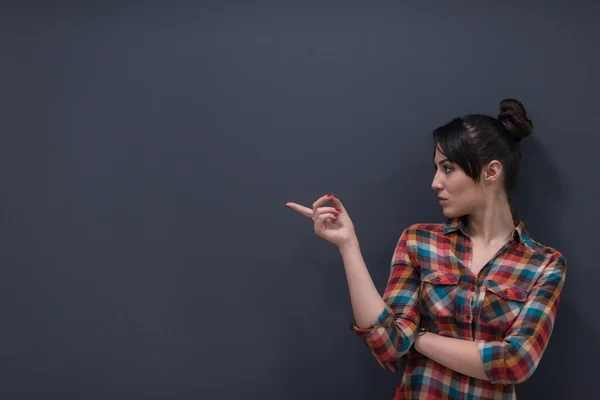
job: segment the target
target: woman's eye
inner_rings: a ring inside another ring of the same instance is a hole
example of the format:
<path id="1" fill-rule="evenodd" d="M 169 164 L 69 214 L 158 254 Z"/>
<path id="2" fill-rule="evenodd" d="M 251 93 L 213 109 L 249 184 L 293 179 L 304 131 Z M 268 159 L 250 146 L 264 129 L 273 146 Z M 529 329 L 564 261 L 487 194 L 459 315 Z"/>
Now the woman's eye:
<path id="1" fill-rule="evenodd" d="M 449 173 L 453 171 L 454 169 L 450 166 L 447 165 L 443 166 L 443 168 L 445 173 Z"/>

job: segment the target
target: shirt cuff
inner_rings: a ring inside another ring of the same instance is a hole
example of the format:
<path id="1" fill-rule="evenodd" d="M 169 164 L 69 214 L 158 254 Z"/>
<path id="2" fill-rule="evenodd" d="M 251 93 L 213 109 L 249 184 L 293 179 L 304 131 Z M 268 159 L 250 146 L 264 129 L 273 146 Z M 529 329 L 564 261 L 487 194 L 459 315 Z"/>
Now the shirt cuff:
<path id="1" fill-rule="evenodd" d="M 478 347 L 484 370 L 491 384 L 505 384 L 506 380 L 505 349 L 504 343 L 495 341 L 489 342 L 478 342 Z"/>
<path id="2" fill-rule="evenodd" d="M 387 303 L 384 309 L 377 319 L 374 324 L 369 327 L 363 328 L 359 328 L 356 324 L 355 318 L 352 321 L 351 328 L 357 335 L 363 339 L 365 339 L 372 334 L 372 332 L 382 327 L 389 327 L 394 323 L 393 313 L 389 305 Z"/>

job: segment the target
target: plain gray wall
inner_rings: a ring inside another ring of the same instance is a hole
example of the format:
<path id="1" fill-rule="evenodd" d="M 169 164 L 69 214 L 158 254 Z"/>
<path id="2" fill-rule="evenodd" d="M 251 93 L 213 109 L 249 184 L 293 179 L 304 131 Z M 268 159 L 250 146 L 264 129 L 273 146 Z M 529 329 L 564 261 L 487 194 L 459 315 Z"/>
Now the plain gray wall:
<path id="1" fill-rule="evenodd" d="M 599 217 L 596 182 L 598 172 L 599 8 L 590 2 L 504 2 L 492 5 L 479 2 L 402 4 L 398 2 L 237 2 L 122 2 L 6 4 L 0 16 L 1 132 L 0 159 L 1 259 L 0 399 L 391 399 L 399 375 L 381 369 L 349 327 L 352 316 L 341 258 L 334 247 L 313 234 L 311 221 L 283 207 L 288 200 L 309 204 L 328 191 L 340 196 L 354 221 L 367 265 L 380 291 L 386 284 L 392 252 L 401 231 L 411 223 L 443 221 L 430 184 L 433 174 L 430 131 L 459 114 L 478 112 L 496 115 L 500 99 L 514 96 L 523 102 L 535 124 L 534 136 L 524 142 L 522 173 L 516 200 L 517 211 L 535 238 L 562 251 L 568 260 L 568 276 L 555 331 L 537 373 L 518 388 L 519 399 L 588 399 L 598 394 L 594 387 L 600 355 L 597 285 L 600 277 L 596 254 Z"/>

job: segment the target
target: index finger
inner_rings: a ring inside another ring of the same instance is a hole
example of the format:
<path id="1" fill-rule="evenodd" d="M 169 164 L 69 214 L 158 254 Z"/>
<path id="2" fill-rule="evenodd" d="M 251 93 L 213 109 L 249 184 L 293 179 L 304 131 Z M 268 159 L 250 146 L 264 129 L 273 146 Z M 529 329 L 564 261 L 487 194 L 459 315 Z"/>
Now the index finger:
<path id="1" fill-rule="evenodd" d="M 289 208 L 296 211 L 301 214 L 307 217 L 312 219 L 313 215 L 313 211 L 312 209 L 293 202 L 289 202 L 285 205 Z"/>

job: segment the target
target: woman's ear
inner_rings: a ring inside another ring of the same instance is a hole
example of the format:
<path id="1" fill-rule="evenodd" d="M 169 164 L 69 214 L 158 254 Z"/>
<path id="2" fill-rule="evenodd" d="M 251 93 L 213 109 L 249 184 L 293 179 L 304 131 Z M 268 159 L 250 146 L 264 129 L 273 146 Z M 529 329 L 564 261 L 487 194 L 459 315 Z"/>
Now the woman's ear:
<path id="1" fill-rule="evenodd" d="M 482 172 L 482 175 L 486 183 L 491 183 L 499 181 L 501 179 L 502 169 L 502 165 L 498 160 L 493 160 L 486 166 Z"/>

